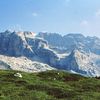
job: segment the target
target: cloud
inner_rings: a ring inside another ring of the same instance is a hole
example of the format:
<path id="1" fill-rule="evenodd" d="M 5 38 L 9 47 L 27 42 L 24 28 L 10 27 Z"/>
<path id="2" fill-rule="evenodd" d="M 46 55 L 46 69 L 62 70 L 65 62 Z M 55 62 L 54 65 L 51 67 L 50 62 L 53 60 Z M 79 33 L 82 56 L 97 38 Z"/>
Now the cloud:
<path id="1" fill-rule="evenodd" d="M 95 14 L 96 17 L 100 17 L 100 9 L 98 9 Z"/>
<path id="2" fill-rule="evenodd" d="M 89 24 L 90 23 L 86 20 L 82 20 L 84 21 L 81 21 L 80 25 L 83 26 L 87 27 Z"/>
<path id="3" fill-rule="evenodd" d="M 7 28 L 11 31 L 23 31 L 22 26 L 18 24 L 14 25 L 11 25 Z"/>
<path id="4" fill-rule="evenodd" d="M 38 15 L 35 11 L 34 13 L 33 11 L 32 16 L 37 17 Z"/>
<path id="5" fill-rule="evenodd" d="M 63 1 L 64 6 L 66 6 L 66 7 L 70 6 L 71 0 L 60 0 Z"/>

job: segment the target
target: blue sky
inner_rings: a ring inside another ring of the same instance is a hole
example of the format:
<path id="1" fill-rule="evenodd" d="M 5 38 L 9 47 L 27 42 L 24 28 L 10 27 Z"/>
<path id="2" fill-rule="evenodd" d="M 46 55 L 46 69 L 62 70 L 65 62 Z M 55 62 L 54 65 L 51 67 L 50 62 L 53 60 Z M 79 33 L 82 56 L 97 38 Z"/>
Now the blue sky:
<path id="1" fill-rule="evenodd" d="M 100 38 L 100 0 L 0 0 L 0 31 L 3 31 L 8 29 L 13 30 L 22 31 L 20 30 L 38 32 L 42 31 L 53 32 L 58 32 L 62 34 L 71 33 L 81 33 L 85 35 L 95 36 L 99 36 Z"/>

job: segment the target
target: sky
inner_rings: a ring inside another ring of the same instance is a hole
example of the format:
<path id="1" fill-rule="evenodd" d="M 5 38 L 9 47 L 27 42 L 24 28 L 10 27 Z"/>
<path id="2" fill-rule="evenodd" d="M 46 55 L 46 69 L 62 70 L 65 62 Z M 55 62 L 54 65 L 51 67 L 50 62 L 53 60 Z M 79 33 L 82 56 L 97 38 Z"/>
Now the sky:
<path id="1" fill-rule="evenodd" d="M 88 35 L 91 36 L 96 36 L 100 37 L 100 0 L 0 0 L 0 32 L 8 29 L 10 30 L 23 31 L 42 32 L 48 32 L 59 33 L 63 35 L 65 34 L 72 33 L 81 33 L 86 36 Z"/>

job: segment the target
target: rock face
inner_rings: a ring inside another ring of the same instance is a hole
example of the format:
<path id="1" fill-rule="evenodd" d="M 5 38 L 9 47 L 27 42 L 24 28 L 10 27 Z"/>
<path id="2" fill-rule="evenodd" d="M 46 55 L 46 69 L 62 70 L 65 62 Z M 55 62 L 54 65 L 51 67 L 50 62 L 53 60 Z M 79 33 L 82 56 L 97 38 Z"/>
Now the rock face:
<path id="1" fill-rule="evenodd" d="M 0 69 L 5 69 L 10 70 L 11 68 L 9 67 L 11 66 L 6 63 L 2 61 L 0 61 Z"/>
<path id="2" fill-rule="evenodd" d="M 98 55 L 100 55 L 100 39 L 96 37 L 86 37 L 81 34 L 76 34 L 78 33 L 74 34 L 69 34 L 62 36 L 56 33 L 45 33 L 41 32 L 36 36 L 39 37 L 40 37 L 48 41 L 48 43 L 52 49 L 60 52 L 60 53 L 64 52 L 62 53 L 66 52 L 70 52 L 75 49 L 82 50 L 83 52 L 83 50 L 88 53 L 90 52 L 94 53 Z"/>
<path id="3" fill-rule="evenodd" d="M 24 56 L 20 57 L 12 57 L 8 56 L 0 55 L 0 61 L 1 59 L 0 64 L 0 69 L 10 69 L 8 70 L 12 69 L 10 70 L 16 70 L 28 72 L 37 72 L 49 70 L 52 70 L 55 69 L 46 64 L 35 61 L 33 61 L 27 58 L 28 57 L 22 57 Z"/>
<path id="4" fill-rule="evenodd" d="M 73 50 L 69 55 L 62 59 L 64 60 L 61 60 L 60 65 L 61 66 L 63 67 L 59 67 L 66 70 L 67 70 L 71 72 L 75 72 L 83 75 L 90 76 L 100 76 L 100 67 L 96 64 L 95 60 L 97 59 L 100 65 L 100 56 L 95 55 L 94 57 L 93 54 L 89 54 L 84 52 L 81 52 L 77 50 Z"/>
<path id="5" fill-rule="evenodd" d="M 56 34 L 40 33 L 36 36 L 31 32 L 12 32 L 7 31 L 0 33 L 0 69 L 8 69 L 24 71 L 29 72 L 38 72 L 42 71 L 56 69 L 54 68 L 66 70 L 72 72 L 78 73 L 83 75 L 92 76 L 100 76 L 100 39 L 96 37 L 84 37 L 83 35 L 79 34 L 70 34 L 63 36 Z"/>
<path id="6" fill-rule="evenodd" d="M 42 59 L 39 61 L 44 60 L 44 63 L 46 59 L 46 62 L 48 61 L 49 64 L 51 62 L 49 62 L 51 58 L 52 60 L 54 56 L 55 59 L 56 57 L 55 53 L 49 49 L 48 48 L 48 44 L 45 40 L 38 38 L 34 38 L 31 32 L 11 32 L 13 33 L 7 32 L 3 32 L 5 33 L 0 33 L 0 54 L 6 55 L 14 57 L 18 57 L 23 56 L 30 58 L 32 58 L 34 60 L 36 59 L 37 60 Z M 46 57 L 48 58 L 44 59 Z M 37 59 L 38 57 L 40 59 Z"/>
<path id="7" fill-rule="evenodd" d="M 35 38 L 33 34 L 31 33 L 33 32 L 12 32 L 6 31 L 2 33 L 0 33 L 0 55 L 1 53 L 0 59 L 9 65 L 11 69 L 24 71 L 31 72 L 45 71 L 46 69 L 49 70 L 54 69 L 48 65 L 53 65 L 52 62 L 53 61 L 58 58 L 57 57 L 56 54 L 51 50 L 49 50 L 47 42 L 44 40 L 39 38 Z M 0 68 L 5 69 L 5 67 L 0 66 Z M 25 59 L 22 57 L 26 57 Z M 44 63 L 46 64 L 43 64 Z"/>
<path id="8" fill-rule="evenodd" d="M 0 33 L 0 53 L 5 55 L 12 56 L 17 56 L 15 57 L 20 56 L 30 56 L 34 54 L 32 50 L 32 49 L 31 45 L 29 45 L 30 41 L 29 43 L 30 40 L 32 43 L 31 44 L 34 43 L 36 43 L 32 41 L 36 41 L 35 40 L 31 41 L 31 38 L 32 37 L 28 37 L 27 36 L 28 33 L 29 35 L 30 36 L 30 34 L 31 34 L 33 33 L 23 32 L 13 32 L 11 33 L 7 31 L 8 32 Z M 30 38 L 29 42 L 28 40 Z"/>
<path id="9" fill-rule="evenodd" d="M 84 75 L 93 76 L 100 76 L 100 66 L 99 68 L 100 64 L 100 39 L 96 37 L 86 37 L 81 34 L 69 34 L 62 36 L 56 33 L 42 33 L 42 32 L 38 34 L 37 37 L 40 37 L 48 41 L 48 43 L 51 49 L 52 49 L 63 55 L 65 53 L 67 53 L 67 56 L 61 57 L 59 57 L 59 61 L 57 63 L 57 68 L 62 69 L 64 69 L 72 72 L 76 72 Z"/>

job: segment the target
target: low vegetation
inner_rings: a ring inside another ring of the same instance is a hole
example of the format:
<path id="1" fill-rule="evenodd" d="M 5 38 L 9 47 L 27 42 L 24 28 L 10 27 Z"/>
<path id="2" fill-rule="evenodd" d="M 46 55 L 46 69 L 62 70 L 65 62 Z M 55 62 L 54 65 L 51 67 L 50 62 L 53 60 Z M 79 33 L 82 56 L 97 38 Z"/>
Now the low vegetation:
<path id="1" fill-rule="evenodd" d="M 28 73 L 16 71 L 8 71 L 0 70 L 0 100 L 100 100 L 100 79 L 98 78 L 92 78 L 84 77 L 79 75 L 73 74 L 67 73 L 69 72 L 59 71 L 49 71 L 37 73 Z M 15 77 L 14 74 L 19 72 L 20 74 L 21 72 L 22 78 L 19 77 Z"/>

